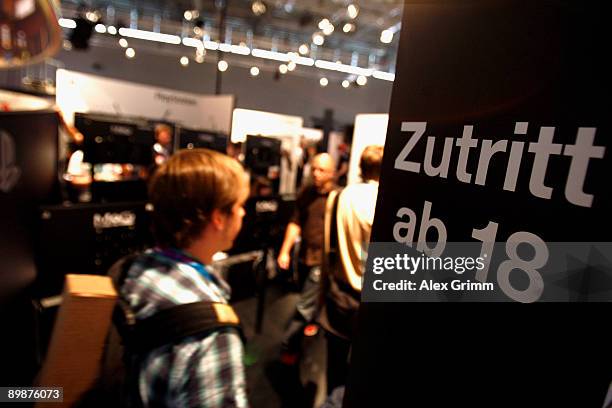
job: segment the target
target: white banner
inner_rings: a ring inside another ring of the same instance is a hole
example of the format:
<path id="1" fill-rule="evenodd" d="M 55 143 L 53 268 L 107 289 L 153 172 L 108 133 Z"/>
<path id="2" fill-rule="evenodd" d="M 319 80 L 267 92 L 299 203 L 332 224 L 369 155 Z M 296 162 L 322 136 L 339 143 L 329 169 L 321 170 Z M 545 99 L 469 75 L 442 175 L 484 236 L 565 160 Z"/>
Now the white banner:
<path id="1" fill-rule="evenodd" d="M 349 164 L 348 179 L 348 184 L 352 184 L 360 181 L 360 173 L 359 164 L 362 152 L 369 145 L 380 145 L 384 146 L 386 137 L 389 114 L 360 114 L 356 116 L 351 151 L 351 155 Z"/>
<path id="2" fill-rule="evenodd" d="M 229 134 L 231 127 L 232 113 L 234 105 L 234 95 L 202 95 L 143 85 L 64 70 L 58 70 L 56 80 L 56 103 L 64 113 L 68 123 L 72 124 L 75 112 L 105 113 L 119 116 L 138 117 L 155 120 L 162 120 L 176 123 L 187 127 Z"/>

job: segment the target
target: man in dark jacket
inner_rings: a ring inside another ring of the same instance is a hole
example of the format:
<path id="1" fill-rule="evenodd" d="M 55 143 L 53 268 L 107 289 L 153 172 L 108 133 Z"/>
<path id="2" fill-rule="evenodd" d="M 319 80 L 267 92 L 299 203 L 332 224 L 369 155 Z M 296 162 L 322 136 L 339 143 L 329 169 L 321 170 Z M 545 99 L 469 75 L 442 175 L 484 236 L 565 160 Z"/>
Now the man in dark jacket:
<path id="1" fill-rule="evenodd" d="M 323 241 L 325 206 L 328 194 L 334 187 L 334 162 L 330 154 L 320 153 L 313 158 L 311 164 L 313 183 L 302 189 L 298 195 L 296 202 L 296 210 L 287 228 L 284 240 L 277 259 L 278 264 L 281 269 L 288 269 L 291 257 L 290 252 L 297 238 L 301 235 L 301 240 L 298 264 L 298 276 L 303 289 L 293 318 L 289 324 L 284 336 L 282 360 L 286 363 L 295 363 L 301 340 L 302 329 L 315 318 L 319 297 L 319 285 L 323 252 Z"/>

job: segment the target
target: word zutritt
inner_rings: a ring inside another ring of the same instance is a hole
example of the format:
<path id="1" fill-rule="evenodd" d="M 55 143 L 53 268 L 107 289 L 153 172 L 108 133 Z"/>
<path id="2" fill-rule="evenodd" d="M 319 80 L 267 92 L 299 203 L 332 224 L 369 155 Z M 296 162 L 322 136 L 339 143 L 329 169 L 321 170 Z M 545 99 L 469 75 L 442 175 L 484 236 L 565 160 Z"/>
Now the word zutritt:
<path id="1" fill-rule="evenodd" d="M 575 144 L 552 143 L 556 127 L 540 127 L 538 142 L 530 142 L 527 151 L 535 154 L 529 182 L 529 190 L 533 196 L 545 199 L 551 199 L 553 188 L 544 184 L 550 156 L 561 156 L 572 157 L 565 186 L 565 196 L 568 202 L 578 206 L 592 207 L 594 196 L 583 191 L 590 159 L 603 159 L 606 147 L 593 145 L 597 128 L 590 127 L 578 127 Z M 461 183 L 472 183 L 472 175 L 466 170 L 471 149 L 481 144 L 474 184 L 485 186 L 490 162 L 494 156 L 508 152 L 509 140 L 494 141 L 487 139 L 472 139 L 473 126 L 464 125 L 462 137 L 457 139 L 445 137 L 442 159 L 437 167 L 432 164 L 436 140 L 436 136 L 428 136 L 423 163 L 412 160 L 411 153 L 426 132 L 427 122 L 402 122 L 401 131 L 413 133 L 395 160 L 394 168 L 398 170 L 420 173 L 422 164 L 426 176 L 447 178 L 454 146 L 459 147 L 456 176 Z M 526 141 L 513 141 L 510 145 L 503 189 L 509 191 L 515 191 Z M 519 135 L 527 135 L 528 122 L 516 122 L 514 134 Z"/>

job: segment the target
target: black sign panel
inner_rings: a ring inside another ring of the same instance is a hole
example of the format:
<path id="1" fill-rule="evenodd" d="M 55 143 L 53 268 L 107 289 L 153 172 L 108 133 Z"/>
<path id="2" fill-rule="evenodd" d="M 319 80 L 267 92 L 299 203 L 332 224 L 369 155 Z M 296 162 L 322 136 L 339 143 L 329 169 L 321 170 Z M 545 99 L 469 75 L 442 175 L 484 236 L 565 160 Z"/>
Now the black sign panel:
<path id="1" fill-rule="evenodd" d="M 605 55 L 609 34 L 605 31 L 607 10 L 582 2 L 533 2 L 527 5 L 504 1 L 408 2 L 405 6 L 381 181 L 371 242 L 401 244 L 434 254 L 440 243 L 479 243 L 501 248 L 514 263 L 488 271 L 493 282 L 509 276 L 537 276 L 540 256 L 555 242 L 610 243 L 611 201 L 609 176 L 612 171 L 610 120 L 608 97 L 611 67 Z M 377 250 L 375 245 L 368 257 L 358 332 L 353 350 L 352 368 L 344 406 L 441 406 L 448 403 L 471 407 L 487 401 L 489 407 L 512 402 L 520 406 L 601 406 L 612 375 L 612 352 L 603 340 L 604 321 L 609 321 L 610 308 L 602 305 L 587 309 L 568 304 L 545 308 L 512 304 L 390 303 L 367 292 L 378 275 L 371 268 Z M 609 283 L 612 255 L 605 251 L 597 256 L 603 260 L 603 285 Z M 577 285 L 581 291 L 590 279 L 581 277 L 565 286 Z M 573 299 L 602 301 L 601 294 L 591 300 L 588 291 Z M 453 296 L 441 296 L 438 300 L 453 301 Z M 522 245 L 528 255 L 514 252 Z M 562 348 L 554 352 L 552 343 Z"/>
<path id="2" fill-rule="evenodd" d="M 51 111 L 33 111 L 29 112 L 0 112 L 0 302 L 6 296 L 15 294 L 32 282 L 36 276 L 33 253 L 34 227 L 37 218 L 36 209 L 39 204 L 51 202 L 58 198 L 58 119 L 56 113 Z"/>

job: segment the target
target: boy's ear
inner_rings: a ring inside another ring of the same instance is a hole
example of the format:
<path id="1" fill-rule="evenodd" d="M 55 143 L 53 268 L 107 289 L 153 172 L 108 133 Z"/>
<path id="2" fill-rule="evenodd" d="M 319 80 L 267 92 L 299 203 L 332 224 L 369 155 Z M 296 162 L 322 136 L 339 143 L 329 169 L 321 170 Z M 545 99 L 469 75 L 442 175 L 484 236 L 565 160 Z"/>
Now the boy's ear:
<path id="1" fill-rule="evenodd" d="M 217 230 L 221 230 L 224 228 L 225 224 L 226 214 L 222 211 L 219 209 L 214 209 L 211 214 L 211 225 Z"/>

